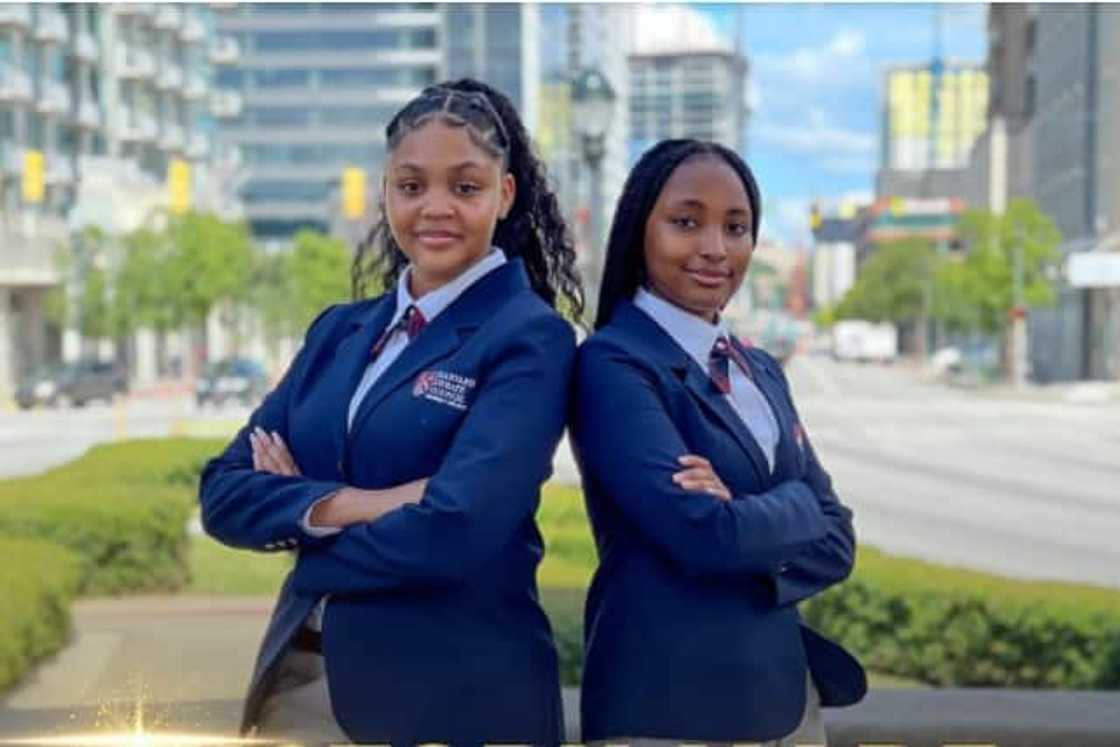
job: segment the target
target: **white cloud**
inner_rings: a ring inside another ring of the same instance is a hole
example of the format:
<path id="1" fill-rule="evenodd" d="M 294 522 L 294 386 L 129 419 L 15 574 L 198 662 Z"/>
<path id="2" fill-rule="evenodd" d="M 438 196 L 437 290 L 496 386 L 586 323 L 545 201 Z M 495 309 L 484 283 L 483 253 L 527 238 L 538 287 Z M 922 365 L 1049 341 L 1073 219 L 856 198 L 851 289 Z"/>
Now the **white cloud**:
<path id="1" fill-rule="evenodd" d="M 784 80 L 786 85 L 793 83 L 810 86 L 829 86 L 863 84 L 873 72 L 865 35 L 860 30 L 840 29 L 823 45 L 805 46 L 783 55 L 759 54 L 755 60 L 755 71 L 764 77 Z"/>
<path id="2" fill-rule="evenodd" d="M 857 157 L 867 159 L 877 152 L 877 134 L 842 128 L 830 122 L 822 109 L 811 108 L 802 122 L 758 123 L 753 129 L 753 136 L 762 142 L 796 154 L 851 159 Z"/>
<path id="3" fill-rule="evenodd" d="M 633 51 L 637 53 L 661 53 L 685 51 L 729 51 L 733 48 L 731 43 L 718 32 L 712 19 L 696 9 L 678 5 L 644 4 L 637 7 L 634 20 L 635 33 L 633 41 Z"/>

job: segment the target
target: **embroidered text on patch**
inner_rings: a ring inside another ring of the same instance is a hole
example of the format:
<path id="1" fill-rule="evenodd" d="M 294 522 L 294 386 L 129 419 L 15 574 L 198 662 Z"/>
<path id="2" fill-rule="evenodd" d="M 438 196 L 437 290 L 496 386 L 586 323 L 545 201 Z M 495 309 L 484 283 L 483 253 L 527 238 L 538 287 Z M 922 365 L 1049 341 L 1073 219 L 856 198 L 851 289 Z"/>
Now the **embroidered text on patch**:
<path id="1" fill-rule="evenodd" d="M 413 388 L 414 397 L 420 397 L 461 410 L 466 410 L 469 396 L 476 384 L 475 379 L 446 371 L 434 370 L 426 370 L 418 375 Z"/>

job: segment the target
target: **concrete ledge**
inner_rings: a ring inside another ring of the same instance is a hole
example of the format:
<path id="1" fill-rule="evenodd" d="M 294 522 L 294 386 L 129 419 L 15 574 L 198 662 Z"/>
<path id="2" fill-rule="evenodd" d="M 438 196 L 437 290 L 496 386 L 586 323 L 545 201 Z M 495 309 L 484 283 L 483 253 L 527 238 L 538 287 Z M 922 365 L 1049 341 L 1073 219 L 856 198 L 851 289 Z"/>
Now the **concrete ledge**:
<path id="1" fill-rule="evenodd" d="M 857 747 L 861 745 L 904 745 L 908 747 L 942 747 L 946 745 L 997 745 L 1001 747 L 1115 747 L 1120 744 L 1120 692 L 1082 691 L 1040 691 L 977 689 L 920 690 L 875 690 L 861 704 L 847 709 L 826 709 L 825 715 L 830 747 Z M 73 709 L 0 709 L 0 739 L 68 734 L 95 731 L 128 731 L 134 705 L 122 701 Z M 146 704 L 144 721 L 152 731 L 235 736 L 242 704 L 234 699 Z M 569 743 L 578 743 L 578 690 L 569 688 L 563 692 Z"/>

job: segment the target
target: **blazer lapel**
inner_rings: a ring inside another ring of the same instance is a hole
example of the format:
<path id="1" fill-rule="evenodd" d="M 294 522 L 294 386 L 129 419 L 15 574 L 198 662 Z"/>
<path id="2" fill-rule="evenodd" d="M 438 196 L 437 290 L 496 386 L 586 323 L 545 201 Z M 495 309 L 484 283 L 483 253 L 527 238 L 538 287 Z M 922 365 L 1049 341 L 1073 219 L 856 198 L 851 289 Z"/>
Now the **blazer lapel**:
<path id="1" fill-rule="evenodd" d="M 631 329 L 635 345 L 645 351 L 646 355 L 661 361 L 673 371 L 692 395 L 715 420 L 732 436 L 749 459 L 763 482 L 769 479 L 770 473 L 769 467 L 758 443 L 727 400 L 716 388 L 710 378 L 661 326 L 629 301 L 623 301 L 615 312 L 620 323 Z"/>
<path id="2" fill-rule="evenodd" d="M 357 316 L 351 322 L 352 328 L 349 335 L 339 344 L 336 353 L 336 364 L 341 387 L 339 396 L 332 401 L 336 409 L 331 418 L 334 428 L 332 433 L 337 454 L 346 454 L 347 424 L 350 401 L 371 359 L 370 354 L 373 346 L 384 332 L 393 316 L 396 305 L 396 294 L 389 292 L 364 314 Z"/>
<path id="3" fill-rule="evenodd" d="M 733 436 L 751 460 L 761 479 L 765 481 L 771 474 L 764 455 L 756 440 L 726 399 L 717 389 L 708 375 L 700 370 L 691 359 L 687 363 L 693 363 L 684 371 L 684 383 L 694 396 Z"/>

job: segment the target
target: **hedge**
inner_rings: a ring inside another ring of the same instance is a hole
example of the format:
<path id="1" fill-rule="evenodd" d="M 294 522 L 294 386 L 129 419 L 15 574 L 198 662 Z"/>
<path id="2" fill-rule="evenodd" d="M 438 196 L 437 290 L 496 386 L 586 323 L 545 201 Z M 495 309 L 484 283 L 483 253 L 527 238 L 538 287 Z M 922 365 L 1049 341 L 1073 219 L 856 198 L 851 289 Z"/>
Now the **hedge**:
<path id="1" fill-rule="evenodd" d="M 0 557 L 5 559 L 0 565 L 0 606 L 4 610 L 0 617 L 0 691 L 15 682 L 36 661 L 55 652 L 63 646 L 68 636 L 70 624 L 69 603 L 77 590 L 82 571 L 82 561 L 76 554 L 42 541 L 0 538 Z"/>
<path id="2" fill-rule="evenodd" d="M 868 668 L 921 680 L 932 685 L 1078 689 L 1083 688 L 1120 689 L 1120 593 L 1090 586 L 1017 581 L 971 571 L 887 556 L 870 549 L 859 549 L 854 577 L 801 605 L 805 620 L 853 651 Z"/>
<path id="3" fill-rule="evenodd" d="M 804 620 L 850 649 L 870 671 L 909 678 L 933 685 L 1076 689 L 1081 688 L 1120 689 L 1120 592 L 1083 585 L 1028 582 L 886 555 L 861 545 L 853 575 L 848 580 L 800 605 Z M 597 561 L 579 490 L 548 486 L 538 516 L 547 547 L 539 575 L 543 601 L 554 627 L 566 685 L 578 682 L 582 656 L 582 606 L 584 592 Z"/>
<path id="4" fill-rule="evenodd" d="M 197 476 L 205 459 L 221 447 L 216 442 L 185 439 L 147 439 L 94 447 L 79 459 L 40 475 L 0 481 L 0 535 L 47 540 L 70 549 L 84 560 L 79 591 L 90 594 L 179 589 L 188 579 L 186 523 L 196 504 Z"/>

